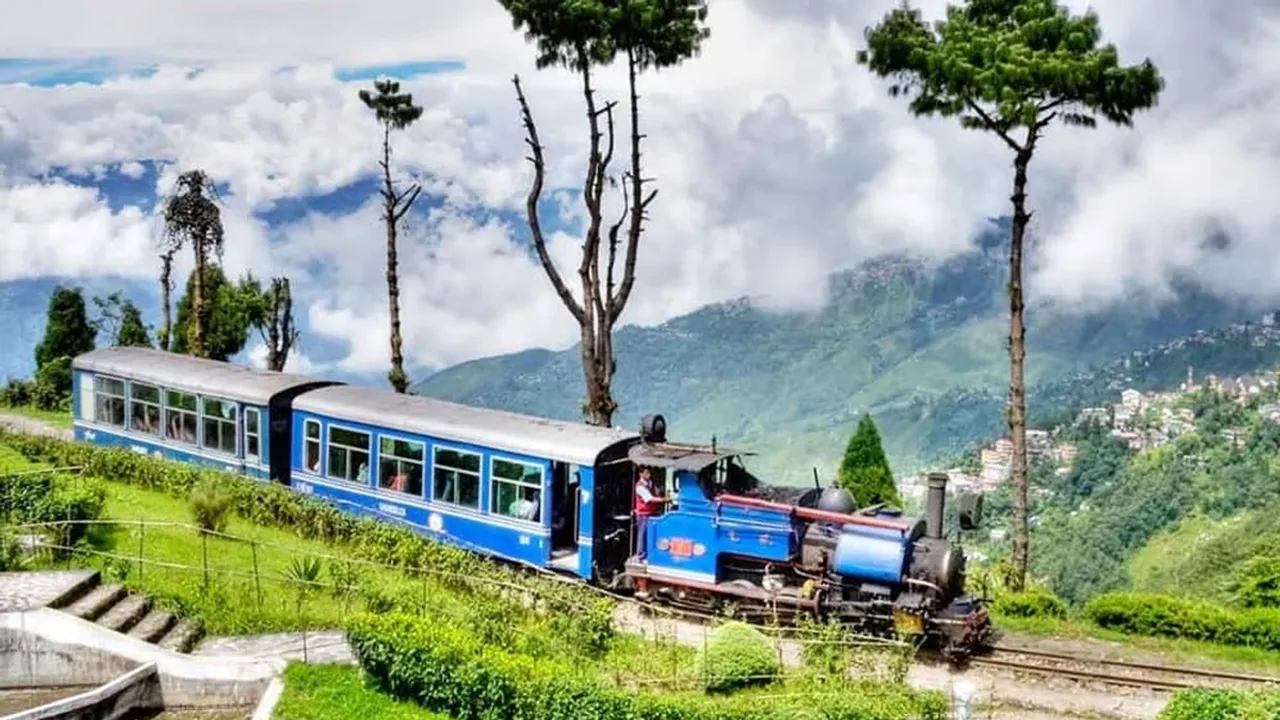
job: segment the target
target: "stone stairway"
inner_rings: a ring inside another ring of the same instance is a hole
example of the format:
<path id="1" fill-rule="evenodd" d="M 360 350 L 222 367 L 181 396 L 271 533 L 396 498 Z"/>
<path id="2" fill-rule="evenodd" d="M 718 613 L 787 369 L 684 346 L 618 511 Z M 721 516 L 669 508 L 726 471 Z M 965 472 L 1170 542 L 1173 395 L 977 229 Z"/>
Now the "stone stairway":
<path id="1" fill-rule="evenodd" d="M 122 585 L 101 583 L 100 573 L 95 572 L 90 580 L 77 586 L 76 591 L 59 598 L 49 606 L 115 631 L 175 652 L 190 653 L 203 637 L 203 629 L 198 622 L 182 618 L 154 606 L 152 599 L 146 595 L 129 592 Z"/>

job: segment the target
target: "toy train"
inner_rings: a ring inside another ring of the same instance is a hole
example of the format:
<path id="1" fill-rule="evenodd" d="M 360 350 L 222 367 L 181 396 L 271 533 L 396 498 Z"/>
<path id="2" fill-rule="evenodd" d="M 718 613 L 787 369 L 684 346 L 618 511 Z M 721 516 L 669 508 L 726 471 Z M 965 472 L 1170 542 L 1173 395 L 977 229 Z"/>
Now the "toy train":
<path id="1" fill-rule="evenodd" d="M 690 608 L 713 610 L 730 603 L 743 614 L 830 616 L 874 634 L 908 633 L 935 645 L 952 658 L 963 658 L 987 640 L 992 627 L 982 602 L 964 593 L 964 551 L 943 536 L 946 475 L 930 477 L 926 519 L 909 519 L 886 507 L 856 510 L 848 491 L 771 487 L 748 472 L 738 451 L 668 442 L 663 417 L 650 415 L 636 432 L 551 420 L 140 348 L 108 348 L 74 358 L 74 435 L 79 440 L 237 472 L 330 501 L 344 510 L 401 523 L 434 538 L 497 558 L 579 577 L 585 581 Z M 643 548 L 637 548 L 634 503 L 637 471 L 648 467 L 658 492 L 668 499 L 660 513 L 648 519 Z M 967 529 L 980 523 L 982 498 L 962 497 L 958 524 Z"/>

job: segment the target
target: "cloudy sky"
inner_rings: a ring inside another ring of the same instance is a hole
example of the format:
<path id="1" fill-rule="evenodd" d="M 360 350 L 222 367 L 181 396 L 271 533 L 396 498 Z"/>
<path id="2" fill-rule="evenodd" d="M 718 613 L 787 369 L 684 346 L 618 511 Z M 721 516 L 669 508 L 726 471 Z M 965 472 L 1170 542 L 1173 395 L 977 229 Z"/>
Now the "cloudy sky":
<path id="1" fill-rule="evenodd" d="M 341 349 L 329 359 L 333 369 L 382 372 L 386 356 L 382 234 L 370 189 L 380 134 L 355 92 L 381 71 L 393 67 L 426 110 L 423 120 L 395 140 L 401 170 L 421 176 L 430 194 L 402 250 L 407 354 L 416 366 L 429 368 L 536 345 L 562 347 L 575 341 L 575 328 L 521 241 L 528 172 L 510 77 L 521 73 L 544 137 L 556 187 L 580 185 L 585 124 L 574 78 L 562 71 L 534 71 L 532 51 L 494 0 L 112 0 L 44 0 L 10 7 L 0 28 L 0 282 L 48 276 L 87 278 L 109 275 L 155 284 L 157 227 L 151 203 L 180 170 L 201 166 L 226 185 L 227 269 L 292 276 L 310 339 Z M 712 38 L 699 59 L 642 80 L 649 168 L 660 189 L 640 261 L 640 285 L 624 319 L 647 324 L 748 292 L 774 307 L 803 308 L 819 304 L 825 273 L 894 250 L 935 259 L 964 250 L 986 218 L 1007 211 L 1010 157 L 998 140 L 939 120 L 916 120 L 854 61 L 865 28 L 897 0 L 711 0 Z M 1169 80 L 1160 107 L 1127 130 L 1054 130 L 1036 160 L 1030 189 L 1036 217 L 1035 288 L 1038 295 L 1078 306 L 1160 294 L 1172 277 L 1190 277 L 1219 292 L 1280 301 L 1276 230 L 1280 211 L 1280 12 L 1277 0 L 1097 0 L 1108 40 L 1116 42 L 1126 63 L 1152 56 Z M 554 251 L 572 265 L 577 206 L 570 196 L 559 215 Z M 600 79 L 603 92 L 621 98 L 622 76 L 613 70 Z M 1226 251 L 1204 243 L 1214 232 L 1230 236 Z M 925 13 L 936 17 L 943 3 L 925 0 Z"/>

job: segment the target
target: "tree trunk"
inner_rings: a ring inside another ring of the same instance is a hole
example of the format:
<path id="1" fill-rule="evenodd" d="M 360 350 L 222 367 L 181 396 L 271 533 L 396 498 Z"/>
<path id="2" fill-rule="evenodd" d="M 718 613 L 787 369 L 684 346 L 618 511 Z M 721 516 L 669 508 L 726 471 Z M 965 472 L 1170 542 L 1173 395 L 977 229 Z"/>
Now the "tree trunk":
<path id="1" fill-rule="evenodd" d="M 1025 337 L 1022 277 L 1022 262 L 1025 231 L 1030 219 L 1025 207 L 1027 174 L 1031 154 L 1029 150 L 1018 153 L 1015 159 L 1015 175 L 1012 199 L 1014 208 L 1010 252 L 1010 275 L 1009 280 L 1010 324 L 1009 347 L 1011 367 L 1008 421 L 1012 450 L 1010 478 L 1013 492 L 1012 506 L 1013 512 L 1012 562 L 1013 572 L 1010 582 L 1010 589 L 1017 592 L 1023 589 L 1027 573 L 1029 540 L 1028 517 L 1028 471 L 1026 447 L 1026 403 L 1024 377 Z"/>
<path id="2" fill-rule="evenodd" d="M 195 256 L 194 280 L 192 289 L 191 316 L 192 325 L 189 329 L 190 351 L 191 355 L 202 358 L 206 357 L 204 343 L 206 316 L 206 300 L 204 296 L 204 271 L 206 263 L 205 256 L 206 250 L 203 244 L 203 238 L 198 238 L 194 244 Z"/>
<path id="3" fill-rule="evenodd" d="M 162 262 L 162 271 L 161 276 L 163 317 L 161 329 L 157 345 L 162 351 L 169 351 L 171 346 L 170 340 L 171 332 L 171 277 L 173 257 L 173 252 L 166 252 L 161 256 Z"/>
<path id="4" fill-rule="evenodd" d="M 384 197 L 386 226 L 386 277 L 389 301 L 391 368 L 387 378 L 396 393 L 405 394 L 408 388 L 409 380 L 403 366 L 401 324 L 399 308 L 398 266 L 397 243 L 398 238 L 397 225 L 397 205 L 395 192 L 390 173 L 390 125 L 384 125 L 384 159 L 383 164 L 385 193 Z"/>

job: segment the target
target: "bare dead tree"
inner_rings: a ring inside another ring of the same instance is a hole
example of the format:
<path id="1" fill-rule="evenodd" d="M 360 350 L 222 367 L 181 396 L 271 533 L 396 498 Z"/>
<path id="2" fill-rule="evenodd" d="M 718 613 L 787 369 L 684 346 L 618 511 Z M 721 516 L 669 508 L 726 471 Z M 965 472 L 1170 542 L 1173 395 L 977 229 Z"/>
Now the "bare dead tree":
<path id="1" fill-rule="evenodd" d="M 293 306 L 289 279 L 285 277 L 272 278 L 269 288 L 263 294 L 262 318 L 257 327 L 266 347 L 267 355 L 266 361 L 268 369 L 275 371 L 283 371 L 290 353 L 296 344 L 300 334 L 294 323 Z"/>

